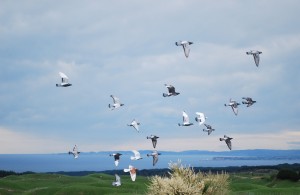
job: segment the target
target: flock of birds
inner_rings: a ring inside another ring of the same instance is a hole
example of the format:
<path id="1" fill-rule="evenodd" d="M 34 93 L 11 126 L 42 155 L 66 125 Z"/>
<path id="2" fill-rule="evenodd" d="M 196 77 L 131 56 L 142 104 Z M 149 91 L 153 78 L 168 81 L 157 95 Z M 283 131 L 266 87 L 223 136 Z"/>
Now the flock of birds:
<path id="1" fill-rule="evenodd" d="M 195 120 L 200 126 L 203 125 L 207 128 L 202 130 L 210 135 L 214 130 L 211 125 L 205 123 L 207 118 L 204 113 L 196 112 Z M 177 46 L 182 46 L 184 53 L 185 57 L 188 58 L 190 51 L 189 45 L 193 44 L 193 42 L 187 41 L 179 41 L 174 43 Z M 112 110 L 118 109 L 124 105 L 117 96 L 111 95 L 113 103 L 107 106 Z M 61 78 L 61 83 L 55 85 L 58 87 L 68 87 L 73 85 L 69 82 L 69 78 L 63 73 L 59 71 L 59 75 Z M 163 97 L 178 96 L 180 93 L 176 91 L 174 86 L 168 84 L 164 84 L 168 91 L 168 93 L 163 93 Z M 255 64 L 258 68 L 259 64 L 261 51 L 251 50 L 245 54 L 249 55 L 253 55 Z M 238 106 L 241 104 L 234 100 L 230 99 L 228 104 L 223 105 L 231 107 L 235 115 L 238 115 Z M 129 172 L 131 177 L 132 181 L 136 181 L 136 176 L 137 168 L 131 165 L 129 165 L 128 169 L 124 169 L 124 172 Z M 190 122 L 188 114 L 183 110 L 183 119 L 182 123 L 178 123 L 178 126 L 190 126 L 194 124 Z M 246 104 L 248 108 L 257 102 L 250 97 L 243 97 L 242 104 Z M 229 149 L 232 150 L 232 145 L 231 140 L 234 139 L 226 135 L 218 140 L 225 141 Z M 162 154 L 158 152 L 155 150 L 146 156 L 153 156 L 153 167 L 158 161 L 158 156 Z M 73 155 L 76 160 L 80 153 L 76 144 L 70 152 L 68 153 Z M 143 159 L 140 154 L 137 150 L 132 150 L 134 156 L 129 157 L 132 160 L 139 160 Z M 117 167 L 119 164 L 121 153 L 114 153 L 109 155 L 114 157 L 115 166 Z M 134 119 L 131 123 L 126 125 L 133 127 L 138 133 L 140 123 Z M 157 140 L 159 137 L 155 135 L 145 137 L 148 139 L 151 139 L 154 150 L 157 144 Z M 115 181 L 111 183 L 114 186 L 121 186 L 121 179 L 119 175 L 115 174 Z"/>

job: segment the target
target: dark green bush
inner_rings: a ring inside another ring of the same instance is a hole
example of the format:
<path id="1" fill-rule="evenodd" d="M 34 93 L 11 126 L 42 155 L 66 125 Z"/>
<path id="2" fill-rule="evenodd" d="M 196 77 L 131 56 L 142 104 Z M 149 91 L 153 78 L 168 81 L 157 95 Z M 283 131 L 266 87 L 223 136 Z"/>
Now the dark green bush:
<path id="1" fill-rule="evenodd" d="M 288 180 L 295 181 L 295 182 L 299 180 L 299 176 L 296 171 L 295 171 L 288 169 L 283 169 L 279 171 L 277 175 L 277 179 L 286 180 Z"/>

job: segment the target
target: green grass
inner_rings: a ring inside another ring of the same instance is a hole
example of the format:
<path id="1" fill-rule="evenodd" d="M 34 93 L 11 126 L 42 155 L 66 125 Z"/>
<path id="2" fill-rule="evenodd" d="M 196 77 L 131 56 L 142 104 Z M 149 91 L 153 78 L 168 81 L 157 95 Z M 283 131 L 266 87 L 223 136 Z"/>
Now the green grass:
<path id="1" fill-rule="evenodd" d="M 122 175 L 122 185 L 119 187 L 115 187 L 110 184 L 114 181 L 114 176 L 105 174 L 92 174 L 85 176 L 69 176 L 57 174 L 29 174 L 25 175 L 13 175 L 2 178 L 0 178 L 0 195 L 13 194 L 51 194 L 55 194 L 59 195 L 64 194 L 120 194 L 122 195 L 145 194 L 149 183 L 148 177 L 138 176 L 136 181 L 132 182 L 129 175 Z M 257 173 L 258 172 L 250 173 L 244 172 L 246 173 L 230 174 L 230 195 L 258 195 L 262 194 L 287 195 L 300 195 L 300 182 L 293 182 L 286 180 L 277 180 L 274 176 L 275 172 Z"/>
<path id="2" fill-rule="evenodd" d="M 147 186 L 148 180 L 146 177 L 137 177 L 136 182 L 131 181 L 130 176 L 128 175 L 121 176 L 122 180 L 122 185 L 119 187 L 115 187 L 111 185 L 114 180 L 114 176 L 110 175 L 102 174 L 93 174 L 86 176 L 69 176 L 54 174 L 27 174 L 29 175 L 12 176 L 8 176 L 4 178 L 0 179 L 0 194 L 56 194 L 108 194 L 145 194 Z"/>

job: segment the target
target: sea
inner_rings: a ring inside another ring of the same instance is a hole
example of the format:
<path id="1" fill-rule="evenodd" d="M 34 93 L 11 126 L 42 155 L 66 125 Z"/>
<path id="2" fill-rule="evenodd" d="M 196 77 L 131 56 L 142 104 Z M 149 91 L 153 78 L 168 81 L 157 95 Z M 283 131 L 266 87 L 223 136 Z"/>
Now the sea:
<path id="1" fill-rule="evenodd" d="M 110 153 L 81 153 L 79 157 L 76 159 L 71 155 L 67 154 L 0 154 L 0 170 L 13 171 L 18 173 L 27 172 L 45 173 L 48 172 L 58 172 L 62 171 L 67 172 L 90 171 L 121 170 L 131 165 L 139 169 L 152 169 L 169 168 L 169 163 L 180 161 L 182 165 L 194 167 L 219 167 L 242 166 L 278 165 L 287 163 L 289 164 L 300 163 L 300 158 L 295 159 L 287 158 L 264 159 L 258 158 L 226 158 L 226 156 L 214 155 L 184 154 L 161 154 L 157 163 L 154 167 L 153 164 L 153 160 L 151 156 L 147 157 L 147 154 L 142 154 L 143 159 L 135 161 L 130 160 L 131 153 L 124 153 L 120 158 L 119 165 L 115 167 L 114 158 L 108 154 Z"/>

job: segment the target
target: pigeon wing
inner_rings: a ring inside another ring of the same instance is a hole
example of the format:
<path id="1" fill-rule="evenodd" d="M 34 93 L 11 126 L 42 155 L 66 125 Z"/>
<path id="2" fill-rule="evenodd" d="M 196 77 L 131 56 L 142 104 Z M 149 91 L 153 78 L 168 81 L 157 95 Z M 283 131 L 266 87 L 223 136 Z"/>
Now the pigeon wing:
<path id="1" fill-rule="evenodd" d="M 168 86 L 167 86 L 169 93 L 172 93 L 170 94 L 175 93 L 175 87 L 171 85 L 170 85 Z"/>
<path id="2" fill-rule="evenodd" d="M 155 165 L 158 161 L 158 154 L 157 153 L 153 155 L 153 166 L 155 166 Z"/>
<path id="3" fill-rule="evenodd" d="M 184 45 L 183 43 L 183 48 L 186 58 L 188 58 L 190 50 L 189 46 L 188 45 L 190 44 L 186 43 Z"/>
<path id="4" fill-rule="evenodd" d="M 187 113 L 183 111 L 183 124 L 188 124 L 189 122 L 189 118 L 187 114 L 185 114 Z"/>
<path id="5" fill-rule="evenodd" d="M 155 148 L 157 143 L 157 139 L 155 138 L 153 138 L 152 141 L 153 147 Z"/>
<path id="6" fill-rule="evenodd" d="M 253 54 L 254 60 L 257 67 L 259 66 L 260 57 L 258 53 L 257 54 Z"/>
<path id="7" fill-rule="evenodd" d="M 230 150 L 232 149 L 232 145 L 230 139 L 229 139 L 225 140 L 225 141 L 227 145 Z"/>

